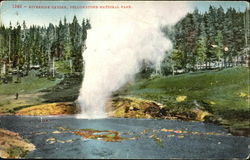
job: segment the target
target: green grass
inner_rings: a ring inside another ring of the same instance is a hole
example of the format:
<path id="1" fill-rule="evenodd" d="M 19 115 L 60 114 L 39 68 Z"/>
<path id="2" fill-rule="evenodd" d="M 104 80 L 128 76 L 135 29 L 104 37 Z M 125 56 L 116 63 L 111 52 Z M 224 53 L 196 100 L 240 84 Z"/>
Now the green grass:
<path id="1" fill-rule="evenodd" d="M 133 96 L 143 98 L 154 100 L 159 102 L 163 104 L 167 107 L 175 108 L 179 108 L 179 110 L 185 109 L 187 107 L 195 108 L 194 99 L 202 104 L 206 104 L 205 108 L 211 112 L 221 115 L 228 119 L 237 117 L 246 116 L 245 114 L 249 114 L 249 81 L 249 69 L 246 67 L 237 67 L 228 69 L 220 70 L 198 72 L 166 77 L 160 77 L 152 79 L 146 79 L 135 82 L 135 83 L 125 87 L 120 90 L 120 94 Z M 176 96 L 187 96 L 187 100 L 184 102 L 176 102 Z M 243 93 L 248 95 L 241 98 L 240 94 Z"/>
<path id="2" fill-rule="evenodd" d="M 36 76 L 36 71 L 31 71 L 28 77 L 23 77 L 21 83 L 16 83 L 0 84 L 0 113 L 15 113 L 15 111 L 25 107 L 37 105 L 45 103 L 55 102 L 59 102 L 74 101 L 78 96 L 78 92 L 80 88 L 81 81 L 82 77 L 70 77 L 66 76 L 62 79 L 49 80 L 48 78 L 40 78 Z M 15 95 L 18 91 L 19 95 L 17 100 Z M 14 80 L 15 82 L 15 77 Z"/>
<path id="3" fill-rule="evenodd" d="M 36 76 L 35 75 L 35 71 L 31 71 L 28 76 L 24 77 L 21 79 L 21 83 L 16 83 L 0 84 L 0 95 L 12 95 L 18 92 L 19 93 L 33 93 L 49 87 L 56 85 L 60 80 L 54 80 L 56 81 L 49 80 L 46 78 L 40 78 Z"/>
<path id="4" fill-rule="evenodd" d="M 61 82 L 54 86 L 46 89 L 47 90 L 43 90 L 47 92 L 46 94 L 42 96 L 48 103 L 51 102 L 65 102 L 74 101 L 77 99 L 81 85 L 82 77 L 80 76 L 74 77 L 76 76 L 65 76 L 63 80 Z"/>

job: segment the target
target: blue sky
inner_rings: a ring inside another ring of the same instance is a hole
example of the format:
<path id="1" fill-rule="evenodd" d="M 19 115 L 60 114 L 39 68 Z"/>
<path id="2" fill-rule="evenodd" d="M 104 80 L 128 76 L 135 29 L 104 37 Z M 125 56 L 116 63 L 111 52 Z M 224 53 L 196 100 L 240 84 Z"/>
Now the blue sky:
<path id="1" fill-rule="evenodd" d="M 208 10 L 209 6 L 211 5 L 215 7 L 219 7 L 221 6 L 225 9 L 230 8 L 230 7 L 234 8 L 238 11 L 244 11 L 247 6 L 249 8 L 248 2 L 246 1 L 193 1 L 192 3 L 191 1 L 191 5 L 195 8 L 196 6 L 199 10 L 204 12 Z"/>
<path id="2" fill-rule="evenodd" d="M 72 21 L 73 16 L 76 15 L 78 19 L 80 19 L 84 18 L 84 9 L 37 9 L 28 8 L 29 5 L 56 6 L 82 6 L 87 4 L 87 2 L 81 1 L 4 1 L 0 9 L 1 9 L 1 17 L 4 24 L 4 25 L 9 26 L 9 22 L 11 21 L 15 26 L 18 20 L 21 24 L 25 19 L 27 25 L 33 25 L 31 24 L 42 25 L 48 25 L 48 23 L 58 24 L 59 20 L 66 16 L 68 21 Z M 210 4 L 216 7 L 217 7 L 221 6 L 226 9 L 227 8 L 232 7 L 236 9 L 238 12 L 238 10 L 243 11 L 247 7 L 249 7 L 247 2 L 245 1 L 192 1 L 194 2 L 190 1 L 188 2 L 192 8 L 197 8 L 202 12 L 204 12 L 208 10 Z M 17 4 L 22 4 L 22 8 L 13 8 L 14 4 L 19 5 Z M 26 8 L 23 6 L 27 6 Z"/>

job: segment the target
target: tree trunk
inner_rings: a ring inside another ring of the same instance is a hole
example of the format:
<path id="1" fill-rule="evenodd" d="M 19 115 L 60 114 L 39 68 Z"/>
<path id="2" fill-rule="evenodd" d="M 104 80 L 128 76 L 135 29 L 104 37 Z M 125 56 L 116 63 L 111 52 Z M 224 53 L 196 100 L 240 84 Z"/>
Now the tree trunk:
<path id="1" fill-rule="evenodd" d="M 73 72 L 73 70 L 72 59 L 69 60 L 70 70 L 71 75 Z"/>
<path id="2" fill-rule="evenodd" d="M 11 34 L 9 34 L 9 50 L 8 63 L 10 63 L 11 49 Z"/>
<path id="3" fill-rule="evenodd" d="M 49 75 L 50 77 L 51 69 L 51 62 L 50 51 L 50 47 L 49 45 L 47 53 L 48 57 L 48 62 L 47 75 Z"/>
<path id="4" fill-rule="evenodd" d="M 3 65 L 1 69 L 1 74 L 4 75 L 6 74 L 6 63 L 3 63 Z"/>
<path id="5" fill-rule="evenodd" d="M 28 53 L 27 60 L 27 64 L 26 75 L 28 75 L 30 68 L 30 51 L 26 52 Z"/>
<path id="6" fill-rule="evenodd" d="M 55 76 L 55 57 L 53 57 L 52 68 L 52 75 L 54 79 Z"/>
<path id="7" fill-rule="evenodd" d="M 175 76 L 174 64 L 173 66 L 172 64 L 172 76 Z"/>
<path id="8" fill-rule="evenodd" d="M 211 60 L 209 58 L 208 64 L 208 68 L 211 69 Z"/>
<path id="9" fill-rule="evenodd" d="M 227 65 L 226 62 L 226 56 L 224 56 L 223 59 L 224 59 L 223 62 L 223 68 L 224 68 L 228 67 L 225 65 Z"/>

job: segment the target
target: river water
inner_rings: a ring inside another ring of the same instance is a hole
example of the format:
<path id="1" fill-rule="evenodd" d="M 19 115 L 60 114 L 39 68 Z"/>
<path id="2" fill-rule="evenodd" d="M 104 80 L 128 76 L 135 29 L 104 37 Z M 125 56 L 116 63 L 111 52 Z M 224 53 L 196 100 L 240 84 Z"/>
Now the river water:
<path id="1" fill-rule="evenodd" d="M 104 119 L 77 119 L 72 116 L 53 116 L 49 117 L 29 116 L 0 116 L 0 128 L 4 128 L 19 133 L 23 138 L 27 139 L 36 146 L 36 150 L 27 154 L 25 158 L 113 158 L 121 158 L 119 159 L 129 158 L 188 158 L 247 158 L 249 152 L 250 137 L 233 136 L 227 133 L 225 129 L 219 126 L 197 122 L 187 122 L 172 120 L 133 119 L 116 118 Z M 119 132 L 122 137 L 129 137 L 130 139 L 117 142 L 109 142 L 98 139 L 87 139 L 71 133 L 61 131 L 64 130 L 78 130 L 80 129 L 111 130 Z"/>

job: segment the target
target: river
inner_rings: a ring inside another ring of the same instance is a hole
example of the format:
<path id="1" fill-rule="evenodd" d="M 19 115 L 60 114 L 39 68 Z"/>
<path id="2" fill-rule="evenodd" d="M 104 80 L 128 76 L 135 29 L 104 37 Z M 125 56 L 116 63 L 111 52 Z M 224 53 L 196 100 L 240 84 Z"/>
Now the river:
<path id="1" fill-rule="evenodd" d="M 135 119 L 116 118 L 98 119 L 77 119 L 73 116 L 48 116 L 44 117 L 34 116 L 0 116 L 0 128 L 7 129 L 19 133 L 23 138 L 27 139 L 36 146 L 36 150 L 27 154 L 25 158 L 112 158 L 138 158 L 142 159 L 147 158 L 192 158 L 246 158 L 249 152 L 250 137 L 233 136 L 226 132 L 226 130 L 220 126 L 198 122 L 188 122 L 172 120 Z M 75 134 L 70 133 L 65 131 L 80 129 L 111 130 L 119 132 L 121 137 L 130 138 L 116 142 L 109 142 L 98 139 L 88 139 Z"/>

